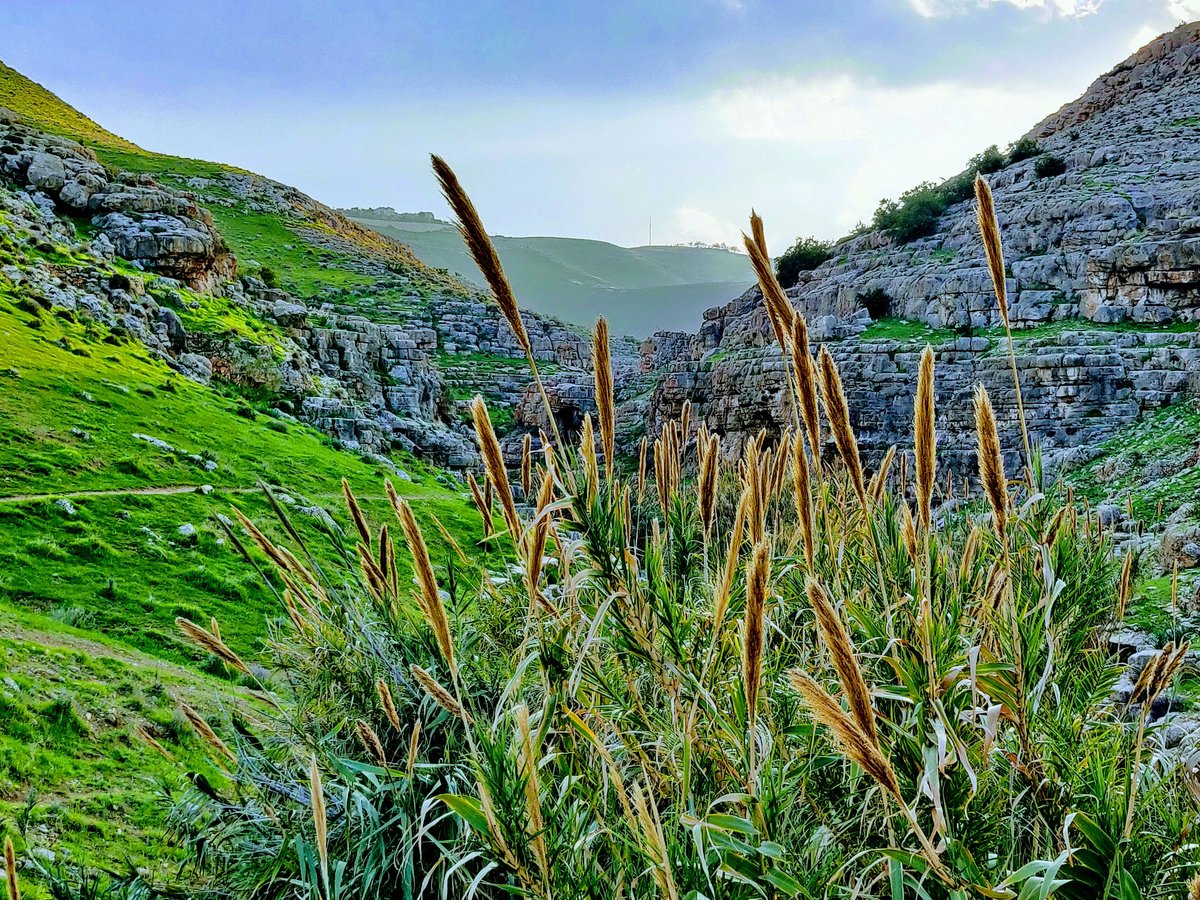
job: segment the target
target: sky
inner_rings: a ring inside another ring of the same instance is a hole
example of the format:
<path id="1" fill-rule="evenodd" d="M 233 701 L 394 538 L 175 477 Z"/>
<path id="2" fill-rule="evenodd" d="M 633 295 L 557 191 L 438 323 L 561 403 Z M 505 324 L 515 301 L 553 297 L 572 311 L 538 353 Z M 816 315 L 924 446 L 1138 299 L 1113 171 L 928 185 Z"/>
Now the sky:
<path id="1" fill-rule="evenodd" d="M 764 217 L 770 244 L 781 249 L 799 235 L 836 238 L 870 217 L 878 202 L 926 179 L 946 178 L 989 144 L 1007 145 L 1153 36 L 1200 16 L 1200 0 L 423 0 L 0 0 L 0 59 L 40 82 L 109 129 L 151 150 L 235 164 L 300 188 L 331 206 L 382 206 L 447 214 L 428 165 L 430 152 L 447 158 L 495 234 L 591 237 L 629 246 L 653 242 L 736 242 L 752 207 Z"/>

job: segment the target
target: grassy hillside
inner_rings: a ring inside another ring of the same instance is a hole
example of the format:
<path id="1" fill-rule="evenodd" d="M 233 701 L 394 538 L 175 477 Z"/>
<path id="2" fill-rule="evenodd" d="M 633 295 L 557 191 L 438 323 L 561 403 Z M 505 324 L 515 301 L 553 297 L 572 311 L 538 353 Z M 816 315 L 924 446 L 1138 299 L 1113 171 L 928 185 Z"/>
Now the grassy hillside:
<path id="1" fill-rule="evenodd" d="M 227 643 L 253 658 L 282 609 L 259 575 L 234 549 L 217 522 L 239 508 L 277 538 L 283 533 L 259 484 L 270 485 L 301 535 L 314 536 L 324 528 L 322 506 L 335 510 L 333 521 L 345 529 L 340 481 L 346 477 L 374 521 L 393 519 L 382 489 L 389 476 L 424 521 L 438 568 L 444 567 L 450 547 L 439 538 L 435 518 L 467 548 L 481 536 L 474 508 L 443 474 L 400 454 L 394 459 L 414 480 L 400 480 L 390 468 L 340 449 L 332 439 L 272 411 L 272 396 L 217 383 L 207 388 L 179 376 L 126 334 L 64 309 L 47 310 L 0 272 L 0 639 L 0 836 L 12 835 L 19 849 L 48 848 L 63 858 L 111 867 L 144 866 L 151 877 L 167 877 L 179 856 L 166 843 L 165 797 L 186 771 L 201 771 L 220 789 L 224 780 L 176 707 L 184 701 L 214 721 L 256 710 L 244 686 L 179 638 L 174 619 L 218 620 Z M 290 189 L 226 165 L 150 153 L 114 135 L 42 88 L 0 63 L 0 102 L 45 129 L 83 141 L 111 168 L 152 174 L 164 184 L 196 193 L 239 258 L 239 270 L 268 277 L 302 298 L 355 298 L 356 308 L 370 310 L 372 296 L 419 304 L 463 286 L 424 267 L 403 247 Z M 170 305 L 189 333 L 268 348 L 278 360 L 286 341 L 278 325 L 225 298 L 201 295 L 176 284 Z M 46 241 L 0 240 L 0 266 L 43 264 L 71 283 L 117 274 L 155 280 L 118 260 L 109 267 L 80 251 Z M 317 561 L 331 561 L 331 546 L 323 540 Z M 144 739 L 150 734 L 172 758 L 163 757 Z M 81 217 L 74 226 L 86 238 L 92 225 Z M 12 228 L 13 220 L 0 211 L 0 228 Z"/>
<path id="2" fill-rule="evenodd" d="M 50 132 L 75 138 L 86 142 L 125 150 L 139 151 L 136 145 L 110 132 L 63 101 L 49 90 L 0 61 L 0 106 L 19 113 Z"/>
<path id="3" fill-rule="evenodd" d="M 621 247 L 601 241 L 571 238 L 494 236 L 495 245 L 520 301 L 531 309 L 588 327 L 600 313 L 606 316 L 615 333 L 642 337 L 661 329 L 693 328 L 704 310 L 744 291 L 753 280 L 746 257 L 719 249 L 669 246 Z M 347 211 L 357 221 L 406 243 L 426 265 L 451 271 L 480 284 L 483 279 L 454 228 L 425 222 L 398 221 L 374 211 Z"/>

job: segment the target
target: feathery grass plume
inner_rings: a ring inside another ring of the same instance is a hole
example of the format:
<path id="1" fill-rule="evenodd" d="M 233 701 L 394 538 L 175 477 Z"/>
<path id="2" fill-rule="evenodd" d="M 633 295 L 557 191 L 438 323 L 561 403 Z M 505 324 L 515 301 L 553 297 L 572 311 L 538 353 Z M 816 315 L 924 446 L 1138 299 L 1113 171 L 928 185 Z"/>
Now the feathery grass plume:
<path id="1" fill-rule="evenodd" d="M 692 409 L 692 404 L 690 400 L 685 400 L 682 406 L 679 421 L 679 439 L 677 442 L 677 455 L 681 454 L 682 449 L 686 447 L 688 439 Z"/>
<path id="2" fill-rule="evenodd" d="M 494 431 L 486 405 L 482 397 L 477 394 L 471 404 L 472 417 L 479 447 L 489 479 L 500 501 L 501 511 L 511 538 L 515 543 L 519 540 L 522 530 L 510 488 L 499 442 Z"/>
<path id="3" fill-rule="evenodd" d="M 521 465 L 521 479 L 523 494 L 526 498 L 530 495 L 532 488 L 532 434 L 526 433 L 523 438 L 522 444 Z"/>
<path id="4" fill-rule="evenodd" d="M 393 727 L 399 732 L 402 728 L 400 720 L 389 685 L 382 679 L 377 679 L 375 684 L 382 708 L 387 718 Z"/>
<path id="5" fill-rule="evenodd" d="M 369 590 L 376 600 L 382 602 L 385 596 L 387 586 L 383 575 L 366 545 L 357 543 L 356 549 L 364 579 Z"/>
<path id="6" fill-rule="evenodd" d="M 1188 900 L 1200 900 L 1200 872 L 1191 878 L 1188 883 Z"/>
<path id="7" fill-rule="evenodd" d="M 407 775 L 411 776 L 414 770 L 418 754 L 421 729 L 421 724 L 419 719 L 414 721 L 409 740 L 409 750 L 406 768 Z"/>
<path id="8" fill-rule="evenodd" d="M 903 797 L 898 779 L 891 764 L 878 745 L 870 740 L 854 719 L 845 713 L 835 699 L 806 672 L 800 669 L 791 669 L 788 673 L 792 685 L 805 700 L 815 721 L 829 728 L 845 756 L 855 763 L 881 786 L 898 804 L 921 848 L 922 853 L 939 879 L 948 885 L 954 885 L 954 879 L 941 861 L 936 850 Z"/>
<path id="9" fill-rule="evenodd" d="M 1023 444 L 1024 458 L 1028 478 L 1032 481 L 1032 471 L 1033 461 L 1026 422 L 1022 394 L 1013 345 L 1011 324 L 1007 302 L 1005 268 L 1000 230 L 997 219 L 990 184 L 978 173 L 974 185 L 977 202 L 977 218 L 989 270 L 1002 321 L 1006 330 L 1010 368 L 1013 380 Z"/>
<path id="10" fill-rule="evenodd" d="M 251 674 L 249 667 L 220 639 L 219 634 L 213 634 L 184 617 L 177 617 L 175 623 L 185 637 L 194 644 L 210 653 L 246 676 Z"/>
<path id="11" fill-rule="evenodd" d="M 594 379 L 598 421 L 608 477 L 612 478 L 615 451 L 615 402 L 608 327 L 604 317 L 598 317 L 595 327 L 593 349 Z"/>
<path id="12" fill-rule="evenodd" d="M 635 781 L 632 788 L 632 803 L 642 834 L 640 844 L 654 864 L 654 876 L 658 891 L 658 896 L 667 900 L 678 900 L 678 892 L 674 879 L 666 842 L 661 823 L 655 806 L 649 802 L 639 783 Z"/>
<path id="13" fill-rule="evenodd" d="M 355 730 L 358 738 L 363 747 L 374 759 L 378 766 L 386 768 L 388 764 L 385 751 L 377 733 L 366 721 L 360 720 L 355 725 Z"/>
<path id="14" fill-rule="evenodd" d="M 549 896 L 549 886 L 550 870 L 544 831 L 545 827 L 540 799 L 540 786 L 537 755 L 535 753 L 527 706 L 520 704 L 515 711 L 521 744 L 519 759 L 520 770 L 525 782 L 526 814 L 528 818 L 527 829 L 536 860 Z"/>
<path id="15" fill-rule="evenodd" d="M 473 502 L 482 520 L 484 538 L 490 537 L 494 531 L 490 504 L 485 497 L 485 494 L 472 472 L 467 471 L 467 479 Z"/>
<path id="16" fill-rule="evenodd" d="M 718 473 L 719 441 L 715 435 L 705 435 L 701 447 L 698 486 L 698 507 L 706 543 L 710 535 L 715 515 Z"/>
<path id="17" fill-rule="evenodd" d="M 756 741 L 754 733 L 760 689 L 765 633 L 765 614 L 771 558 L 769 545 L 763 540 L 755 545 L 746 572 L 746 605 L 743 640 L 743 675 L 752 761 Z M 751 782 L 755 776 L 751 764 Z"/>
<path id="18" fill-rule="evenodd" d="M 878 746 L 879 742 L 870 692 L 858 663 L 853 644 L 846 628 L 823 587 L 816 579 L 810 577 L 807 586 L 807 593 L 822 640 L 828 650 L 855 722 L 874 745 Z"/>
<path id="19" fill-rule="evenodd" d="M 321 868 L 322 882 L 325 888 L 325 897 L 329 895 L 328 852 L 328 829 L 327 812 L 322 781 L 315 753 L 311 758 L 309 770 L 310 798 L 317 846 Z"/>
<path id="20" fill-rule="evenodd" d="M 247 531 L 257 546 L 272 562 L 279 569 L 285 571 L 290 570 L 291 564 L 288 559 L 274 543 L 262 533 L 260 529 L 239 509 L 235 507 L 234 512 L 240 523 Z"/>
<path id="21" fill-rule="evenodd" d="M 907 501 L 902 501 L 900 505 L 903 517 L 902 526 L 902 538 L 904 542 L 906 551 L 912 564 L 918 565 L 918 541 L 915 520 Z"/>
<path id="22" fill-rule="evenodd" d="M 916 484 L 917 518 L 921 527 L 927 532 L 931 524 L 931 501 L 935 480 L 936 434 L 935 423 L 934 366 L 934 352 L 927 344 L 921 356 L 916 397 L 914 408 L 914 451 Z"/>
<path id="23" fill-rule="evenodd" d="M 345 502 L 356 530 L 363 544 L 370 546 L 371 542 L 371 532 L 361 508 L 346 479 L 344 477 L 341 482 Z"/>
<path id="24" fill-rule="evenodd" d="M 454 212 L 458 228 L 477 266 L 487 281 L 492 296 L 525 354 L 557 444 L 561 445 L 561 438 L 549 399 L 539 374 L 531 342 L 521 316 L 519 306 L 492 242 L 473 203 L 461 185 L 452 169 L 441 157 L 431 155 L 432 165 L 444 195 Z"/>
<path id="25" fill-rule="evenodd" d="M 1132 596 L 1133 582 L 1133 566 L 1134 558 L 1132 550 L 1127 550 L 1123 561 L 1118 584 L 1118 596 L 1115 617 L 1118 622 L 1124 619 L 1128 603 Z"/>
<path id="26" fill-rule="evenodd" d="M 818 389 L 815 365 L 811 351 L 806 320 L 802 314 L 798 314 L 794 317 L 791 335 L 792 363 L 800 404 L 800 409 L 814 463 L 819 465 L 820 455 L 820 426 Z"/>
<path id="27" fill-rule="evenodd" d="M 11 838 L 6 836 L 4 847 L 7 893 L 8 900 L 20 900 L 20 893 L 17 872 L 15 851 Z"/>
<path id="28" fill-rule="evenodd" d="M 410 671 L 413 676 L 431 698 L 448 713 L 469 723 L 471 720 L 469 714 L 448 690 L 438 683 L 428 671 L 415 664 L 410 664 Z"/>
<path id="29" fill-rule="evenodd" d="M 994 526 L 998 536 L 1003 543 L 1006 534 L 1008 506 L 1007 484 L 992 404 L 985 388 L 980 383 L 975 391 L 975 413 L 978 442 L 978 467 L 985 494 L 992 509 Z"/>
<path id="30" fill-rule="evenodd" d="M 388 481 L 388 493 L 400 522 L 413 562 L 413 567 L 419 586 L 419 604 L 452 673 L 457 671 L 452 637 L 448 617 L 441 598 L 428 548 L 408 501 L 397 498 Z"/>
<path id="31" fill-rule="evenodd" d="M 981 174 L 977 174 L 974 183 L 974 187 L 977 203 L 977 221 L 995 294 L 1002 318 L 1007 321 L 1009 317 L 1006 290 L 1006 278 L 1000 231 L 995 211 L 993 198 L 990 186 Z"/>
<path id="32" fill-rule="evenodd" d="M 1041 542 L 1048 547 L 1052 547 L 1055 542 L 1067 514 L 1070 508 L 1068 505 L 1063 505 L 1057 511 L 1046 528 L 1041 538 Z"/>
<path id="33" fill-rule="evenodd" d="M 748 485 L 742 491 L 734 517 L 724 570 L 714 603 L 714 634 L 720 631 L 727 610 L 737 566 L 743 542 L 744 524 L 749 514 L 750 496 L 751 489 Z"/>
<path id="34" fill-rule="evenodd" d="M 871 499 L 877 503 L 882 499 L 890 469 L 896 455 L 896 447 L 893 443 L 887 450 L 876 473 L 871 480 L 868 492 Z"/>
<path id="35" fill-rule="evenodd" d="M 766 246 L 761 219 L 752 211 L 751 218 L 751 228 L 754 238 L 743 233 L 743 240 L 763 296 L 768 318 L 781 349 L 786 352 L 788 348 L 788 338 L 792 330 L 792 321 L 795 315 L 794 309 L 775 276 Z"/>
<path id="36" fill-rule="evenodd" d="M 807 456 L 803 441 L 797 437 L 792 446 L 792 458 L 793 492 L 798 521 L 801 528 L 807 565 L 811 572 L 814 565 L 815 553 L 815 525 L 811 491 L 811 480 Z"/>
<path id="37" fill-rule="evenodd" d="M 445 198 L 454 212 L 458 229 L 472 257 L 487 282 L 493 297 L 526 355 L 532 355 L 532 346 L 523 322 L 515 296 L 490 238 L 474 205 L 448 164 L 437 155 L 432 155 L 431 162 Z"/>
<path id="38" fill-rule="evenodd" d="M 890 763 L 867 733 L 864 732 L 856 720 L 846 713 L 832 696 L 806 672 L 800 669 L 791 669 L 788 673 L 792 685 L 804 699 L 815 721 L 829 728 L 844 754 L 861 768 L 887 791 L 902 807 L 906 806 L 897 777 Z"/>
<path id="39" fill-rule="evenodd" d="M 589 502 L 594 501 L 599 485 L 599 474 L 595 443 L 595 436 L 590 414 L 585 414 L 581 431 L 580 448 L 581 454 L 584 464 L 587 495 Z"/>
<path id="40" fill-rule="evenodd" d="M 135 732 L 140 739 L 165 758 L 174 761 L 174 756 L 158 741 L 149 732 L 144 725 L 138 724 L 135 729 Z"/>
<path id="41" fill-rule="evenodd" d="M 186 703 L 180 702 L 178 707 L 193 728 L 205 743 L 230 762 L 236 762 L 236 757 L 230 749 L 220 738 L 207 722 L 196 710 Z"/>
<path id="42" fill-rule="evenodd" d="M 647 480 L 647 462 L 649 443 L 647 436 L 643 436 L 640 443 L 638 473 L 638 489 L 637 498 L 640 504 L 644 495 Z"/>
<path id="43" fill-rule="evenodd" d="M 849 472 L 854 489 L 864 509 L 867 509 L 867 498 L 861 464 L 856 439 L 850 423 L 849 410 L 837 366 L 827 349 L 823 345 L 819 354 L 820 377 L 826 412 L 837 448 Z"/>
<path id="44" fill-rule="evenodd" d="M 379 537 L 378 567 L 382 576 L 390 591 L 394 592 L 398 583 L 395 566 L 395 554 L 388 527 L 386 523 L 381 526 Z"/>

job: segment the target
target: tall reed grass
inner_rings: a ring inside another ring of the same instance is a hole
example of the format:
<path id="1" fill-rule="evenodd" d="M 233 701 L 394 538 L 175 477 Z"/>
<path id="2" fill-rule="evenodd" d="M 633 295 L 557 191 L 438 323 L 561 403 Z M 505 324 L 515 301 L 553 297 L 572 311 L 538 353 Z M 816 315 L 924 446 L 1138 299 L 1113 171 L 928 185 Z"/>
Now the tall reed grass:
<path id="1" fill-rule="evenodd" d="M 749 442 L 740 459 L 721 460 L 719 436 L 691 428 L 690 409 L 643 446 L 635 477 L 614 464 L 612 377 L 596 373 L 602 468 L 589 422 L 579 447 L 556 440 L 535 465 L 524 451 L 518 506 L 483 400 L 471 407 L 482 458 L 505 527 L 473 577 L 470 600 L 446 604 L 419 507 L 395 502 L 406 551 L 398 553 L 346 490 L 349 529 L 327 532 L 342 565 L 317 570 L 255 528 L 251 554 L 266 561 L 288 611 L 273 624 L 268 653 L 279 709 L 257 728 L 208 739 L 214 753 L 231 759 L 230 787 L 217 795 L 191 789 L 173 811 L 173 824 L 217 892 L 240 897 L 652 898 L 1119 898 L 1183 896 L 1200 863 L 1193 832 L 1200 786 L 1190 766 L 1156 742 L 1150 711 L 1185 659 L 1172 647 L 1148 664 L 1129 703 L 1116 702 L 1112 691 L 1123 667 L 1106 640 L 1129 598 L 1104 533 L 1058 492 L 1007 481 L 991 400 L 981 388 L 975 400 L 982 499 L 944 507 L 938 484 L 933 351 L 922 355 L 914 401 L 915 486 L 900 465 L 865 471 L 835 359 L 824 346 L 814 363 L 803 319 L 782 291 L 766 290 L 775 334 L 792 356 L 793 428 Z M 520 315 L 475 209 L 444 162 L 437 170 L 514 331 Z M 760 218 L 746 242 L 760 280 L 772 280 Z M 187 624 L 186 635 L 235 667 L 217 633 Z M 605 366 L 608 337 L 602 323 L 595 335 L 595 360 Z M 998 242 L 988 256 L 1003 301 Z M 823 459 L 821 431 L 831 434 L 838 455 Z M 492 505 L 471 485 L 486 528 Z M 416 572 L 415 583 L 386 575 L 399 567 Z"/>

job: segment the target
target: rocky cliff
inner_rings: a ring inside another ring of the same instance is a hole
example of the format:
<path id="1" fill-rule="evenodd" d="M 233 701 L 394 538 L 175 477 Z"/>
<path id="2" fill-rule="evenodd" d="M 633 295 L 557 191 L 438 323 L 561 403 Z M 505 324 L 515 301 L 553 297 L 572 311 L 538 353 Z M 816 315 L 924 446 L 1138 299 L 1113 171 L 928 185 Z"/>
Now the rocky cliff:
<path id="1" fill-rule="evenodd" d="M 989 174 L 1004 239 L 1016 352 L 1032 429 L 1052 460 L 1076 457 L 1143 413 L 1200 390 L 1200 194 L 1200 24 L 1192 23 L 1160 37 L 1095 82 L 1083 96 L 1042 121 L 1028 133 L 1037 151 Z M 839 241 L 829 262 L 806 274 L 787 293 L 809 321 L 815 341 L 827 345 L 841 366 L 862 441 L 870 454 L 910 442 L 911 398 L 918 354 L 927 341 L 937 350 L 940 428 L 948 464 L 967 469 L 971 455 L 951 448 L 971 446 L 970 389 L 981 380 L 996 400 L 1008 448 L 1016 447 L 1014 392 L 1006 365 L 1006 347 L 970 202 L 957 202 L 943 211 L 932 234 L 906 243 L 881 230 Z M 689 399 L 730 450 L 761 428 L 776 431 L 789 416 L 781 358 L 756 289 L 707 313 L 698 334 L 659 334 L 642 344 L 642 369 L 657 381 L 652 394 L 633 400 L 627 419 L 645 419 L 651 435 Z"/>
<path id="2" fill-rule="evenodd" d="M 298 417 L 320 427 L 350 449 L 378 456 L 394 449 L 413 451 L 442 466 L 465 467 L 475 462 L 474 442 L 467 424 L 466 401 L 477 390 L 502 407 L 515 407 L 530 383 L 523 353 L 497 311 L 481 292 L 420 264 L 404 245 L 369 230 L 290 187 L 241 170 L 146 154 L 129 145 L 88 147 L 9 110 L 0 110 L 0 287 L 11 286 L 26 302 L 92 322 L 118 339 L 137 339 L 186 377 L 205 384 L 216 381 L 248 388 L 269 397 L 279 415 Z M 582 379 L 591 354 L 586 336 L 554 320 L 529 314 L 527 323 L 536 355 L 550 371 L 573 371 Z"/>

